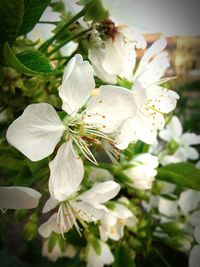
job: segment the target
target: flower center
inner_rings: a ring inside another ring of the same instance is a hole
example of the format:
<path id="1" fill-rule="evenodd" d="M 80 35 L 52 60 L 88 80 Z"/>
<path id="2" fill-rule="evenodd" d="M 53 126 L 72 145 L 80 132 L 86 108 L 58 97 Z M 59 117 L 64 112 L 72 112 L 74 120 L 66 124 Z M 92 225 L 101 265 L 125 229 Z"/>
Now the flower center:
<path id="1" fill-rule="evenodd" d="M 60 228 L 61 233 L 64 239 L 64 233 L 67 232 L 75 226 L 75 227 L 81 237 L 81 230 L 82 230 L 77 222 L 77 219 L 84 228 L 86 229 L 88 228 L 86 223 L 83 221 L 84 215 L 81 211 L 77 210 L 74 209 L 70 203 L 70 202 L 71 201 L 67 200 L 63 202 L 62 202 L 59 207 L 57 217 L 57 224 Z"/>
<path id="2" fill-rule="evenodd" d="M 66 126 L 67 132 L 65 138 L 67 142 L 70 139 L 77 145 L 84 156 L 90 161 L 95 164 L 97 164 L 97 162 L 95 158 L 90 149 L 91 146 L 96 145 L 103 147 L 103 140 L 108 140 L 108 141 L 112 140 L 106 134 L 102 132 L 94 126 L 84 123 L 84 112 L 80 113 L 82 114 L 77 114 L 73 117 L 67 116 L 64 118 L 63 122 Z"/>
<path id="3" fill-rule="evenodd" d="M 174 140 L 172 140 L 168 142 L 167 145 L 167 150 L 170 155 L 174 154 L 179 147 L 179 144 Z"/>

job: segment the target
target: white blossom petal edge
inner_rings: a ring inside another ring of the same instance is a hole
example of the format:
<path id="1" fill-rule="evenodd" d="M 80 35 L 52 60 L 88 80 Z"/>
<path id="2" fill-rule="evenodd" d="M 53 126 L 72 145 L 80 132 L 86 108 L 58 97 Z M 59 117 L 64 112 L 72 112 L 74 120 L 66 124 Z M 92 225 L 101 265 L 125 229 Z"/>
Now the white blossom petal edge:
<path id="1" fill-rule="evenodd" d="M 35 208 L 38 204 L 41 194 L 37 191 L 31 188 L 26 187 L 14 186 L 6 186 L 4 187 L 0 187 L 0 208 L 5 209 L 30 209 Z"/>

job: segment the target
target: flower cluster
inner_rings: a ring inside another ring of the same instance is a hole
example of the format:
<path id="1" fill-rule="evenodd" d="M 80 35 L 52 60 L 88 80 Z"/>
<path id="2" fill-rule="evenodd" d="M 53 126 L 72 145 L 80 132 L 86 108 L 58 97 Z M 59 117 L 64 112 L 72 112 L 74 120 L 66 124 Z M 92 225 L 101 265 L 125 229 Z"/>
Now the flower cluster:
<path id="1" fill-rule="evenodd" d="M 44 77 L 44 83 L 41 82 L 41 74 L 25 73 L 27 83 L 35 82 L 37 90 L 42 85 L 48 93 L 45 99 L 35 93 L 35 98 L 31 99 L 22 113 L 9 126 L 5 136 L 9 145 L 19 151 L 23 162 L 31 166 L 32 174 L 37 175 L 45 164 L 45 170 L 40 177 L 41 181 L 36 180 L 32 184 L 37 190 L 17 184 L 0 187 L 0 207 L 3 212 L 7 209 L 35 209 L 34 214 L 37 218 L 36 227 L 43 240 L 42 254 L 55 262 L 61 257 L 78 258 L 79 262 L 86 261 L 88 267 L 100 267 L 122 261 L 116 258 L 123 254 L 134 264 L 138 252 L 146 254 L 155 240 L 162 241 L 170 246 L 188 253 L 195 241 L 199 243 L 199 210 L 200 193 L 195 190 L 195 183 L 187 182 L 188 187 L 170 176 L 174 165 L 199 158 L 198 151 L 191 146 L 200 144 L 200 136 L 193 133 L 184 133 L 179 119 L 175 116 L 171 118 L 169 114 L 175 109 L 179 96 L 174 90 L 165 88 L 165 83 L 174 77 L 165 76 L 170 63 L 166 50 L 167 40 L 162 36 L 149 47 L 144 37 L 131 20 L 134 2 L 127 0 L 127 6 L 121 1 L 81 1 L 82 8 L 73 1 L 64 1 L 69 12 L 61 11 L 62 18 L 69 18 L 64 26 L 55 21 L 51 25 L 57 25 L 55 35 L 51 32 L 47 40 L 40 40 L 40 51 L 48 56 L 51 63 L 55 65 L 56 71 Z M 195 244 L 190 253 L 190 265 L 193 267 L 199 252 L 199 244 Z M 44 24 L 38 24 L 36 30 L 42 32 Z M 79 242 L 70 242 L 70 233 Z M 27 37 L 34 40 L 35 29 Z M 119 239 L 122 245 L 114 247 L 113 244 L 118 244 Z M 57 103 L 52 101 L 52 95 L 56 98 Z M 177 231 L 176 236 L 169 236 Z M 138 50 L 142 56 L 138 58 Z M 50 9 L 45 10 L 49 15 Z M 64 49 L 71 50 L 64 53 Z M 36 221 L 30 221 L 31 225 Z"/>

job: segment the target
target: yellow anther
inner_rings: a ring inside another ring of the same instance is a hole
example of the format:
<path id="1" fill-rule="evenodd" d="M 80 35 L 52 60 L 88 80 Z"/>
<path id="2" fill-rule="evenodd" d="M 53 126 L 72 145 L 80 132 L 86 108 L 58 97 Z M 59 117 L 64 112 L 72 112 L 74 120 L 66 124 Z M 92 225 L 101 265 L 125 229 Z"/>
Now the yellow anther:
<path id="1" fill-rule="evenodd" d="M 99 89 L 98 88 L 94 88 L 92 91 L 92 94 L 90 95 L 95 96 L 99 93 Z"/>

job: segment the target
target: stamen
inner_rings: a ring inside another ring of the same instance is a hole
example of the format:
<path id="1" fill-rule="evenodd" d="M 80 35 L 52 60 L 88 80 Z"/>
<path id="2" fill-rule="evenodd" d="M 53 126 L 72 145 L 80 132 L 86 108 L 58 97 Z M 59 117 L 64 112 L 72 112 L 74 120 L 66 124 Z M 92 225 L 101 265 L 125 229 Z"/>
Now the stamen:
<path id="1" fill-rule="evenodd" d="M 85 157 L 90 161 L 96 165 L 98 165 L 98 164 L 95 158 L 91 152 L 88 148 L 86 144 L 82 139 L 78 140 L 77 139 L 74 135 L 72 138 L 73 140 L 79 148 Z"/>

